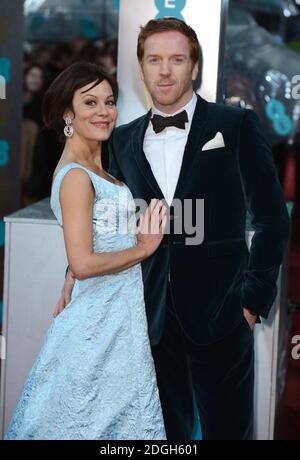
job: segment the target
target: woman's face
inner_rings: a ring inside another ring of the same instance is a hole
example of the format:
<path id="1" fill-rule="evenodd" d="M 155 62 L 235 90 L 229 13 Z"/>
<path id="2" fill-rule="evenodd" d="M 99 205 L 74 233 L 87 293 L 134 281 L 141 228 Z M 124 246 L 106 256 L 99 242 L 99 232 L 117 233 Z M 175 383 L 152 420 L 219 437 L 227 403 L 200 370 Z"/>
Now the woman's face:
<path id="1" fill-rule="evenodd" d="M 25 86 L 27 90 L 33 93 L 38 91 L 41 90 L 43 83 L 43 76 L 42 71 L 43 70 L 38 67 L 32 67 L 27 73 L 25 77 Z"/>
<path id="2" fill-rule="evenodd" d="M 90 141 L 105 141 L 109 138 L 114 127 L 117 116 L 116 102 L 110 84 L 105 80 L 104 80 L 92 89 L 91 88 L 94 83 L 91 83 L 77 90 L 74 94 L 73 101 L 72 101 L 74 113 L 67 112 L 64 114 L 70 116 L 75 133 L 81 137 Z"/>

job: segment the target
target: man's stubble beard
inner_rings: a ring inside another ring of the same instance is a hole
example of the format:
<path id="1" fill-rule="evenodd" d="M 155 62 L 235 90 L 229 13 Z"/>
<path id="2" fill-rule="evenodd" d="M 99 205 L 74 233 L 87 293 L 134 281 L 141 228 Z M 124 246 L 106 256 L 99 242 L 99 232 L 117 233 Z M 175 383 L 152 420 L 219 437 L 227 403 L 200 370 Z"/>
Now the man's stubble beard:
<path id="1" fill-rule="evenodd" d="M 176 105 L 180 100 L 184 98 L 184 97 L 189 91 L 193 91 L 193 88 L 191 84 L 187 84 L 184 90 L 179 94 L 174 94 L 174 96 L 172 96 L 172 94 L 160 97 L 159 98 L 159 94 L 158 97 L 154 96 L 149 92 L 155 106 L 159 105 L 165 107 Z"/>

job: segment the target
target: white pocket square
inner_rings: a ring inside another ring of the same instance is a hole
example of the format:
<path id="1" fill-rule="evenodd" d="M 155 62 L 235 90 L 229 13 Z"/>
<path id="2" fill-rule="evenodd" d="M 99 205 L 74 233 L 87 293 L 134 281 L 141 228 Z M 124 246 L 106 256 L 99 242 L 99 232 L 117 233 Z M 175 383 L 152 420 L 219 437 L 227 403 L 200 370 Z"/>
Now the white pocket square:
<path id="1" fill-rule="evenodd" d="M 225 145 L 222 133 L 220 132 L 218 132 L 213 139 L 212 139 L 206 143 L 205 144 L 202 149 L 202 151 L 218 148 L 225 147 Z"/>

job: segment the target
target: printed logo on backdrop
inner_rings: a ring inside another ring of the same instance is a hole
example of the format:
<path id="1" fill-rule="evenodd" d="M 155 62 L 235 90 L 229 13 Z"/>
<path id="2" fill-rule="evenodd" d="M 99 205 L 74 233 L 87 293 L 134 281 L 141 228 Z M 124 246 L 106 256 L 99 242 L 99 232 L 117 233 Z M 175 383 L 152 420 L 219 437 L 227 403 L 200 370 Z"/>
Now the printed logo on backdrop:
<path id="1" fill-rule="evenodd" d="M 271 99 L 267 104 L 265 109 L 267 117 L 271 120 L 273 124 L 273 128 L 276 133 L 281 136 L 285 136 L 289 134 L 293 128 L 293 124 L 292 120 L 285 111 L 285 106 L 280 100 L 276 99 Z"/>
<path id="2" fill-rule="evenodd" d="M 84 5 L 89 5 L 95 3 L 96 0 L 80 0 L 80 2 Z"/>
<path id="3" fill-rule="evenodd" d="M 0 167 L 6 166 L 8 164 L 9 158 L 9 145 L 7 141 L 5 140 L 1 140 L 0 138 Z"/>
<path id="4" fill-rule="evenodd" d="M 0 57 L 0 100 L 2 100 L 6 99 L 6 82 L 10 81 L 11 68 L 11 64 L 9 59 L 5 57 Z"/>
<path id="5" fill-rule="evenodd" d="M 186 0 L 155 0 L 155 4 L 159 12 L 155 18 L 156 19 L 157 19 L 165 17 L 175 17 L 179 19 L 184 20 L 182 13 L 183 10 L 186 5 Z"/>
<path id="6" fill-rule="evenodd" d="M 0 247 L 4 246 L 5 240 L 5 224 L 3 220 L 0 220 Z"/>
<path id="7" fill-rule="evenodd" d="M 11 71 L 11 63 L 9 59 L 5 57 L 0 57 L 0 75 L 4 78 L 6 82 L 10 81 Z"/>
<path id="8" fill-rule="evenodd" d="M 80 24 L 81 30 L 84 37 L 85 38 L 92 40 L 97 38 L 98 32 L 96 24 L 90 19 L 88 18 L 81 18 L 79 22 Z"/>
<path id="9" fill-rule="evenodd" d="M 120 0 L 113 0 L 113 6 L 114 10 L 119 11 L 120 7 Z"/>
<path id="10" fill-rule="evenodd" d="M 184 20 L 184 18 L 182 14 L 181 14 L 186 5 L 186 0 L 155 0 L 155 4 L 159 12 L 155 18 L 156 19 L 162 18 L 167 16 L 176 17 L 176 18 Z M 117 12 L 120 8 L 120 0 L 113 0 L 113 7 Z M 89 0 L 84 0 L 87 1 Z"/>
<path id="11" fill-rule="evenodd" d="M 6 99 L 6 82 L 10 80 L 10 76 L 11 68 L 10 60 L 2 57 L 0 60 L 0 100 Z M 7 141 L 3 139 L 0 139 L 0 167 L 6 166 L 9 161 L 9 145 Z M 0 242 L 1 240 L 1 233 L 0 235 Z M 1 226 L 0 229 L 1 231 Z"/>

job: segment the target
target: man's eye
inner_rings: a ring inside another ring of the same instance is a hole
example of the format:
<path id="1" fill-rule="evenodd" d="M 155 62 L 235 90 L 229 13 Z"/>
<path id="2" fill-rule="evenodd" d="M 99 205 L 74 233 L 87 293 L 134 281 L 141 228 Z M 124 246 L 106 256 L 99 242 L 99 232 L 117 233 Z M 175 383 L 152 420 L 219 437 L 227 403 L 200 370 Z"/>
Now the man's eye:
<path id="1" fill-rule="evenodd" d="M 158 62 L 158 59 L 157 58 L 153 58 L 148 61 L 152 64 L 154 64 Z"/>
<path id="2" fill-rule="evenodd" d="M 174 58 L 174 62 L 179 64 L 183 62 L 183 59 L 181 58 Z"/>

